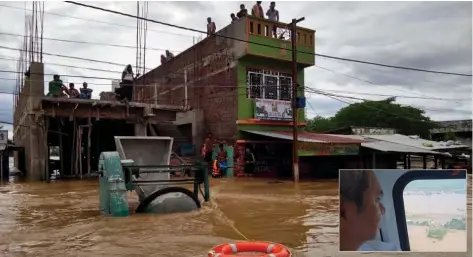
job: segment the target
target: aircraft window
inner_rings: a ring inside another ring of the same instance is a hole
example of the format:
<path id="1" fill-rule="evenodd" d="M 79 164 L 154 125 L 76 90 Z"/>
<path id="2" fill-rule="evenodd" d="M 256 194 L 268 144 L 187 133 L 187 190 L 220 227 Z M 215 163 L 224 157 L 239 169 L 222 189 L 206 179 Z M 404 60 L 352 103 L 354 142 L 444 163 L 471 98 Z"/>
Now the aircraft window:
<path id="1" fill-rule="evenodd" d="M 439 252 L 465 252 L 467 248 L 466 215 L 467 215 L 467 188 L 466 171 L 452 170 L 439 170 L 435 171 L 411 171 L 406 173 L 398 179 L 393 189 L 393 197 L 401 246 L 404 251 Z"/>

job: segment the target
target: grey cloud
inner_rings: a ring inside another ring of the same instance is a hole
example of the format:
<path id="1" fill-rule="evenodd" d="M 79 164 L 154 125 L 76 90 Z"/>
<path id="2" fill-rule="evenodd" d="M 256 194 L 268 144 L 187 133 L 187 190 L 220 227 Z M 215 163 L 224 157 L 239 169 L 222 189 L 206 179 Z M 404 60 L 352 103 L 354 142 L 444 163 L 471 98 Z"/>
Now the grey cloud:
<path id="1" fill-rule="evenodd" d="M 471 3 L 465 2 L 277 2 L 277 8 L 280 12 L 281 20 L 289 22 L 291 18 L 305 16 L 306 20 L 300 24 L 316 30 L 316 52 L 326 54 L 389 64 L 458 72 L 471 72 L 471 36 Z M 410 94 L 392 91 L 393 85 L 409 92 L 423 93 L 432 96 L 459 98 L 471 97 L 471 78 L 464 78 L 405 71 L 325 59 L 317 57 L 316 64 L 351 76 L 370 81 L 377 85 L 370 85 L 314 66 L 305 70 L 305 85 L 321 89 L 332 89 L 385 94 Z M 60 2 L 46 4 L 46 11 L 120 24 L 127 24 L 129 28 L 49 15 L 45 14 L 45 36 L 55 38 L 90 41 L 117 44 L 136 45 L 136 19 L 129 18 Z M 218 30 L 229 23 L 229 14 L 238 11 L 239 2 L 150 2 L 148 18 L 205 31 L 206 18 L 210 16 L 216 22 Z M 129 49 L 57 42 L 44 40 L 44 51 L 54 53 L 114 62 L 135 65 L 136 50 Z M 192 45 L 192 37 L 198 34 L 148 22 L 148 47 L 182 50 Z M 472 109 L 467 105 L 444 106 L 435 101 L 410 101 L 399 99 L 401 103 L 417 104 L 427 109 L 451 109 L 451 113 L 438 111 L 426 112 L 434 118 L 456 117 L 455 109 L 462 112 L 461 117 L 468 117 L 464 112 Z M 23 11 L 0 8 L 0 17 L 5 20 L 18 22 L 4 22 L 0 24 L 0 31 L 23 34 Z M 319 115 L 332 115 L 344 104 L 326 97 L 319 96 L 309 101 Z M 46 62 L 121 71 L 122 67 L 55 57 L 44 56 Z M 112 77 L 116 74 L 45 65 L 46 72 L 84 76 Z M 89 4 L 136 15 L 136 2 L 86 2 Z M 147 67 L 159 66 L 159 51 L 146 51 Z M 2 45 L 17 46 L 20 39 L 0 36 Z M 97 86 L 93 87 L 95 97 L 103 90 L 109 90 L 109 86 Z M 15 70 L 15 62 L 0 60 L 0 65 L 6 64 L 9 70 Z M 107 84 L 107 80 L 91 80 L 90 83 Z M 82 83 L 82 78 L 67 78 L 74 83 Z M 249 10 L 255 2 L 243 2 Z M 23 3 L 5 3 L 11 5 L 23 7 Z M 175 34 L 158 33 L 150 30 L 159 30 Z M 267 9 L 269 2 L 263 1 L 263 8 Z M 10 52 L 9 56 L 17 56 L 16 52 Z M 309 106 L 307 112 L 312 113 Z"/>

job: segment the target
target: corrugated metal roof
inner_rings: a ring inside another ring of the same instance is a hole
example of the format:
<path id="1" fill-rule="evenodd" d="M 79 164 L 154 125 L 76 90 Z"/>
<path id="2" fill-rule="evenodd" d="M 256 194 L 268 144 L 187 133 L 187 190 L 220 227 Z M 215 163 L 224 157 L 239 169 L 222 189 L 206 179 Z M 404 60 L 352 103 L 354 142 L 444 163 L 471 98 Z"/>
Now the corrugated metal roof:
<path id="1" fill-rule="evenodd" d="M 405 135 L 397 134 L 393 134 L 391 135 L 364 135 L 364 137 L 393 143 L 419 148 L 427 150 L 433 150 L 450 149 L 461 148 L 468 147 L 465 145 L 453 145 L 449 146 L 443 145 L 439 142 L 428 140 L 417 138 L 419 139 L 415 139 Z M 432 145 L 432 147 L 427 147 L 422 144 L 427 143 Z"/>
<path id="2" fill-rule="evenodd" d="M 410 153 L 426 154 L 435 155 L 442 155 L 443 153 L 427 150 L 421 148 L 415 147 L 384 141 L 376 141 L 372 142 L 367 142 L 361 143 L 361 146 L 364 147 L 384 152 L 389 152 Z"/>
<path id="3" fill-rule="evenodd" d="M 304 142 L 323 143 L 348 143 L 359 144 L 364 140 L 349 138 L 342 135 L 335 135 L 321 134 L 305 132 L 299 132 L 298 137 L 298 141 Z M 293 140 L 292 131 L 262 131 L 246 130 L 242 130 L 242 131 L 254 134 L 265 136 L 282 139 L 287 140 Z"/>

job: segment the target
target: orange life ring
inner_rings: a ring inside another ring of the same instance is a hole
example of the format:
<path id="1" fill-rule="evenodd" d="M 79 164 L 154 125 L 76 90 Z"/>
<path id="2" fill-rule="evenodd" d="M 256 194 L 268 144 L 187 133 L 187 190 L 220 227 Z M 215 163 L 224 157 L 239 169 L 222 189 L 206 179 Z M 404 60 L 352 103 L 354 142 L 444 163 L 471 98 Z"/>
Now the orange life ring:
<path id="1" fill-rule="evenodd" d="M 211 249 L 208 253 L 208 257 L 270 257 L 290 257 L 291 253 L 289 249 L 283 245 L 275 243 L 267 242 L 251 242 L 243 241 L 245 242 L 240 242 L 218 245 Z M 237 253 L 246 253 L 250 252 L 263 253 L 260 255 L 242 255 Z"/>

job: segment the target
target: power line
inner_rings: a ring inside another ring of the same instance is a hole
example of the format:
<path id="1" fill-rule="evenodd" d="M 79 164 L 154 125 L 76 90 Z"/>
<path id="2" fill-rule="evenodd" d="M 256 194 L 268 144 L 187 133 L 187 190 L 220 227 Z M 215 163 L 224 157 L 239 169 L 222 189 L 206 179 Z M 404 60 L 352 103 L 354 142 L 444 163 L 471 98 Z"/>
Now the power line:
<path id="1" fill-rule="evenodd" d="M 43 40 L 47 40 L 54 41 L 71 43 L 86 44 L 95 45 L 106 46 L 115 47 L 126 48 L 135 50 L 137 46 L 125 45 L 111 44 L 96 42 L 85 41 L 71 40 L 62 39 L 54 38 L 43 37 Z M 153 48 L 148 47 L 145 49 L 149 50 L 158 51 L 163 51 L 168 50 L 174 52 L 181 52 L 183 51 L 169 50 L 171 49 Z M 15 33 L 0 32 L 1 35 L 5 35 L 19 37 L 24 37 L 24 35 L 14 34 Z"/>
<path id="2" fill-rule="evenodd" d="M 368 108 L 368 109 L 372 109 L 374 110 L 383 112 L 391 115 L 396 116 L 396 117 L 423 123 L 434 123 L 436 122 L 429 121 L 425 121 L 410 117 L 400 115 L 389 112 L 386 111 L 381 109 L 370 106 L 367 104 L 364 106 Z M 345 97 L 341 96 L 319 93 L 320 94 L 349 105 L 354 104 L 353 102 L 349 102 L 338 98 L 338 97 L 343 98 Z"/>
<path id="3" fill-rule="evenodd" d="M 426 97 L 410 96 L 400 95 L 380 94 L 361 92 L 357 92 L 341 90 L 331 90 L 325 89 L 322 91 L 331 92 L 337 92 L 343 94 L 362 95 L 378 96 L 389 97 L 403 98 L 414 99 L 434 100 L 445 101 L 472 101 L 472 99 L 464 99 L 446 98 Z M 318 88 L 313 88 L 316 89 Z"/>
<path id="4" fill-rule="evenodd" d="M 390 65 L 359 60 L 344 58 L 321 54 L 311 53 L 300 51 L 296 51 L 299 53 L 318 56 L 326 58 L 333 59 L 350 62 L 360 63 L 391 68 L 423 72 L 439 74 L 448 75 L 463 76 L 472 77 L 472 74 L 466 74 L 449 72 L 428 70 L 408 67 Z M 85 4 L 72 1 L 64 1 L 67 3 L 103 11 L 129 17 L 131 18 L 143 20 L 158 24 L 195 32 L 205 34 L 208 32 L 199 30 L 181 26 L 159 21 L 154 20 L 133 15 L 121 12 L 108 9 Z M 292 49 L 288 49 L 283 47 L 279 47 L 245 40 L 237 38 L 227 36 L 223 35 L 215 34 L 215 36 L 221 37 L 238 41 L 268 47 L 280 49 L 288 51 L 292 51 Z"/>
<path id="5" fill-rule="evenodd" d="M 324 67 L 316 65 L 314 65 L 315 67 L 328 71 L 344 76 L 352 79 L 367 83 L 378 86 L 381 86 L 368 80 L 364 80 L 344 73 L 338 72 L 334 70 Z M 411 94 L 417 95 L 428 98 L 433 99 L 433 97 L 423 94 L 416 93 L 414 92 L 410 92 L 403 90 L 395 88 L 394 86 L 387 85 L 385 86 L 390 87 L 393 89 L 397 91 L 410 93 Z M 451 100 L 455 102 L 453 99 Z M 457 102 L 455 103 L 460 103 L 458 102 Z"/>
<path id="6" fill-rule="evenodd" d="M 321 90 L 308 89 L 307 92 L 312 93 L 318 94 L 326 96 L 330 96 L 334 97 L 350 99 L 363 101 L 368 102 L 372 102 L 381 101 L 384 99 L 378 100 L 371 100 L 362 98 L 346 96 L 335 94 L 328 93 Z M 404 105 L 407 107 L 411 107 L 419 109 L 426 111 L 437 112 L 444 112 L 449 111 L 454 112 L 471 113 L 470 111 L 466 111 L 450 109 L 429 109 L 425 107 L 421 107 L 408 105 Z M 348 104 L 353 104 L 351 103 L 350 103 Z"/>
<path id="7" fill-rule="evenodd" d="M 85 58 L 78 57 L 65 55 L 55 54 L 47 53 L 43 52 L 44 55 L 52 56 L 57 57 L 73 59 L 84 61 L 100 63 L 118 66 L 124 67 L 125 66 L 124 64 L 111 62 L 98 60 Z M 0 49 L 4 49 L 18 51 L 27 52 L 27 50 L 15 48 L 8 47 L 4 46 L 0 46 Z M 152 70 L 153 69 L 147 68 L 145 69 L 150 70 Z"/>
<path id="8" fill-rule="evenodd" d="M 70 68 L 83 69 L 96 71 L 105 72 L 115 73 L 119 73 L 121 74 L 123 72 L 102 69 L 87 67 L 78 66 L 61 64 L 45 62 L 43 62 L 41 63 L 54 66 L 58 66 Z M 20 61 L 22 60 L 13 57 L 7 56 L 2 56 L 4 57 L 0 57 L 0 59 L 4 60 L 15 61 Z M 26 61 L 21 61 L 24 62 Z"/>
<path id="9" fill-rule="evenodd" d="M 444 98 L 424 97 L 420 97 L 400 95 L 378 94 L 369 93 L 337 90 L 322 90 L 315 88 L 308 87 L 304 87 L 308 90 L 317 90 L 321 92 L 338 92 L 343 94 L 366 95 L 388 97 L 405 98 L 430 100 L 449 101 L 471 101 L 471 99 L 452 99 Z M 247 81 L 237 81 L 238 84 L 242 82 L 243 84 L 239 86 L 211 85 L 199 86 L 191 85 L 195 83 L 189 83 L 188 88 L 248 88 L 248 86 L 245 82 Z M 113 78 L 101 77 L 96 77 L 76 75 L 63 75 L 64 77 L 79 78 L 83 78 L 103 80 L 117 80 Z M 23 72 L 15 71 L 0 70 L 0 73 L 11 73 L 18 74 Z M 159 88 L 169 87 L 171 91 L 177 85 L 159 85 Z M 267 85 L 263 85 L 258 87 L 261 88 L 266 87 L 270 88 L 274 88 L 274 86 Z M 155 86 L 150 84 L 151 85 L 135 85 L 141 87 L 153 87 Z M 109 84 L 87 83 L 90 85 L 111 85 Z M 1 78 L 0 80 L 15 80 L 17 79 Z M 87 69 L 87 67 L 82 67 L 72 66 L 75 68 L 82 68 Z M 101 71 L 105 71 L 119 73 L 115 71 L 103 70 Z M 46 73 L 42 75 L 55 75 Z M 355 99 L 360 100 L 360 98 L 352 98 Z M 49 81 L 42 81 L 46 83 Z M 305 92 L 311 92 L 307 91 Z"/>
<path id="10" fill-rule="evenodd" d="M 421 97 L 401 95 L 385 94 L 378 94 L 362 92 L 358 92 L 339 90 L 324 90 L 330 92 L 337 92 L 346 94 L 363 95 L 381 96 L 386 97 L 407 98 L 418 99 L 433 100 L 446 101 L 450 101 L 460 103 L 459 101 L 471 101 L 471 99 L 440 98 L 419 94 Z M 77 66 L 60 64 L 54 63 L 43 63 L 50 65 L 67 67 L 71 68 L 84 69 L 104 72 L 117 73 L 121 73 L 120 71 L 116 71 L 86 67 Z M 370 83 L 374 85 L 380 86 L 369 81 L 364 80 L 341 73 L 340 74 L 351 78 Z M 3 59 L 15 61 L 19 61 L 21 60 L 10 57 L 4 58 L 0 57 L 0 59 Z M 338 73 L 338 72 L 332 70 L 321 66 L 317 66 L 317 67 Z M 408 93 L 412 94 L 416 94 L 416 93 L 398 89 L 399 91 Z M 94 84 L 97 85 L 109 85 L 107 84 Z M 160 85 L 160 87 L 166 86 L 168 85 Z M 102 78 L 107 80 L 110 78 Z M 239 81 L 242 82 L 247 82 L 245 81 Z M 93 83 L 89 85 L 94 85 Z M 312 89 L 317 89 L 316 87 Z"/>
<path id="11" fill-rule="evenodd" d="M 114 23 L 103 21 L 86 18 L 79 17 L 67 15 L 44 11 L 45 14 L 61 17 L 69 18 L 86 21 L 104 24 L 128 28 L 135 30 L 136 30 L 136 27 L 123 24 Z M 182 34 L 165 31 L 148 29 L 150 31 L 152 31 L 158 33 L 167 34 L 185 37 L 186 37 L 190 38 L 194 36 Z M 24 11 L 34 11 L 30 9 L 11 6 L 0 4 L 0 7 L 4 7 Z"/>
<path id="12" fill-rule="evenodd" d="M 305 92 L 333 96 L 345 98 L 366 101 L 374 101 L 376 100 L 371 100 L 360 98 L 340 95 L 328 93 L 321 90 L 317 90 L 309 87 L 305 87 L 304 90 Z M 224 89 L 235 90 L 241 87 L 246 87 L 246 85 L 242 85 L 240 86 L 188 86 L 189 89 L 198 88 L 207 88 L 211 87 Z M 411 106 L 413 107 L 429 111 L 436 112 L 445 112 L 447 111 L 458 112 L 458 110 L 450 109 L 444 109 L 440 110 L 434 109 L 428 109 L 424 107 L 419 107 Z M 160 95 L 153 97 L 145 99 L 145 98 L 139 100 L 139 101 L 150 102 L 154 102 Z M 0 92 L 0 94 L 23 95 L 29 95 L 29 94 L 14 92 Z M 110 86 L 110 84 L 87 83 L 90 85 L 99 85 Z M 243 95 L 247 96 L 248 92 L 243 93 L 238 93 L 237 96 Z M 210 96 L 205 99 L 221 98 L 221 96 L 214 97 Z M 16 79 L 0 78 L 0 80 L 14 80 Z M 46 81 L 36 81 L 30 80 L 30 82 L 48 82 Z M 144 85 L 140 88 L 147 87 L 147 86 Z M 311 107 L 315 112 L 315 110 L 311 105 Z M 191 97 L 186 100 L 192 99 Z M 151 84 L 149 87 L 153 87 Z M 266 87 L 271 87 L 270 85 Z"/>

